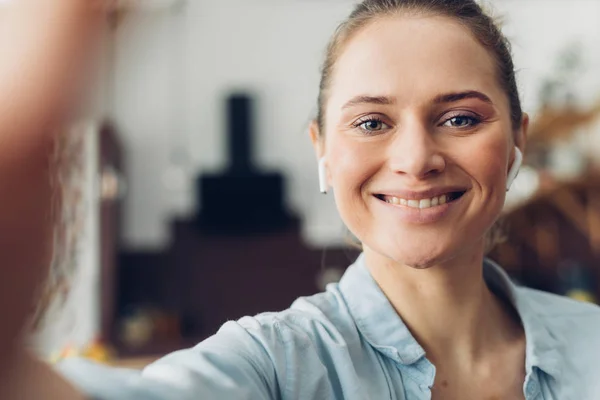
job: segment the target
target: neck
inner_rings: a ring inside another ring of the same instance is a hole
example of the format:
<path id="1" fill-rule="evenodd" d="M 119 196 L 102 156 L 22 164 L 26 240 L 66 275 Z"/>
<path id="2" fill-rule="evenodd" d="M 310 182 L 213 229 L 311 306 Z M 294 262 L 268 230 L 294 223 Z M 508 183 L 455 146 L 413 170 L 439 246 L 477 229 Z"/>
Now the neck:
<path id="1" fill-rule="evenodd" d="M 485 357 L 488 352 L 496 350 L 507 344 L 520 340 L 523 334 L 520 324 L 513 316 L 511 312 L 488 288 L 483 277 L 483 252 L 482 248 L 452 260 L 426 269 L 417 269 L 398 264 L 372 251 L 365 249 L 366 262 L 375 280 L 417 340 L 424 348 L 430 360 L 436 364 L 442 362 L 446 364 L 474 365 Z"/>

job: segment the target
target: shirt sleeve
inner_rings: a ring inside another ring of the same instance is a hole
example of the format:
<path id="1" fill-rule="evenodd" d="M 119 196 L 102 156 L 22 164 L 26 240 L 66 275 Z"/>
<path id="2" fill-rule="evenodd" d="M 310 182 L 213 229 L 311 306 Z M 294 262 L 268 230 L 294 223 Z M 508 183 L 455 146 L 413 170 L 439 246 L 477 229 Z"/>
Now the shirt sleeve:
<path id="1" fill-rule="evenodd" d="M 100 366 L 83 360 L 67 360 L 59 365 L 59 370 L 90 398 L 95 400 L 172 399 L 226 399 L 247 400 L 262 399 L 267 400 L 280 398 L 278 380 L 274 360 L 281 355 L 272 353 L 279 346 L 268 346 L 269 341 L 275 338 L 274 327 L 270 327 L 265 332 L 265 326 L 250 318 L 245 318 L 237 322 L 228 322 L 214 335 L 193 348 L 173 353 L 148 366 L 142 371 L 109 368 Z"/>

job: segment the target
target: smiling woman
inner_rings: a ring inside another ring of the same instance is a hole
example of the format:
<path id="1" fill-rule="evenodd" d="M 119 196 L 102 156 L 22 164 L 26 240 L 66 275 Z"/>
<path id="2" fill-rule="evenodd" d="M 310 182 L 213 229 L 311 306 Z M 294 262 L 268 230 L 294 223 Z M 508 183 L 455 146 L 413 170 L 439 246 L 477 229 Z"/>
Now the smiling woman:
<path id="1" fill-rule="evenodd" d="M 366 251 L 366 256 L 383 255 L 403 264 L 424 267 L 456 258 L 456 249 L 464 250 L 464 243 L 479 248 L 485 233 L 497 218 L 504 202 L 507 171 L 514 158 L 514 147 L 523 145 L 527 119 L 521 116 L 519 101 L 512 107 L 505 87 L 514 85 L 514 76 L 503 85 L 499 84 L 495 49 L 484 46 L 461 21 L 414 7 L 418 2 L 405 2 L 403 15 L 390 8 L 377 19 L 359 19 L 363 25 L 352 25 L 339 33 L 330 46 L 329 58 L 336 56 L 336 60 L 327 60 L 321 90 L 319 117 L 313 127 L 313 135 L 320 157 L 324 157 L 340 213 L 348 226 L 362 241 L 365 249 L 373 246 L 374 252 Z M 500 37 L 499 31 L 488 26 L 488 41 L 493 42 L 493 35 Z M 455 5 L 457 15 L 468 10 L 465 6 Z M 367 7 L 363 12 L 369 15 L 378 11 Z M 519 118 L 511 120 L 511 107 Z M 454 235 L 455 229 L 462 229 L 463 235 Z M 417 229 L 412 224 L 422 225 Z"/>
<path id="2" fill-rule="evenodd" d="M 191 349 L 172 354 L 147 367 L 142 373 L 109 370 L 79 361 L 67 361 L 61 369 L 83 391 L 94 398 L 321 399 L 600 399 L 595 355 L 600 351 L 600 309 L 514 285 L 500 267 L 484 258 L 485 237 L 500 215 L 506 192 L 519 167 L 529 119 L 521 110 L 509 47 L 499 29 L 474 0 L 364 0 L 337 30 L 328 49 L 321 80 L 318 117 L 311 123 L 310 134 L 318 158 L 322 191 L 331 187 L 341 218 L 362 244 L 363 252 L 338 284 L 329 285 L 325 292 L 297 300 L 288 310 L 227 322 L 215 335 Z"/>

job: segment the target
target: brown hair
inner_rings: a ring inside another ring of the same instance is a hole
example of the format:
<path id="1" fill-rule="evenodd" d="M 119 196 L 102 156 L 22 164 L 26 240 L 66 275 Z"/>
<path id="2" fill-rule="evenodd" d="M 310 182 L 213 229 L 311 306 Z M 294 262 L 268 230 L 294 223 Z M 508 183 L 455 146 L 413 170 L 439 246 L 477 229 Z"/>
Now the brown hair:
<path id="1" fill-rule="evenodd" d="M 517 130 L 521 124 L 522 116 L 522 111 L 518 92 L 509 42 L 491 17 L 485 13 L 475 0 L 365 0 L 358 4 L 348 18 L 339 25 L 328 45 L 325 60 L 322 69 L 318 100 L 318 111 L 316 119 L 320 132 L 324 134 L 325 105 L 333 71 L 338 58 L 344 47 L 354 34 L 374 20 L 378 18 L 406 13 L 447 17 L 456 21 L 469 29 L 473 35 L 490 53 L 496 61 L 498 81 L 508 97 L 511 113 L 512 129 Z"/>

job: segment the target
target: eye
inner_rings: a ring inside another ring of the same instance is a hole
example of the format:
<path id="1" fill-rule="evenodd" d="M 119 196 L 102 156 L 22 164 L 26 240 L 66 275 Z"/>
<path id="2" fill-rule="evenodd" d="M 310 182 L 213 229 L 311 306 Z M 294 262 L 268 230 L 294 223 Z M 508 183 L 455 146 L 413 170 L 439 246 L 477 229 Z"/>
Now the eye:
<path id="1" fill-rule="evenodd" d="M 462 115 L 458 115 L 450 118 L 446 120 L 443 124 L 443 126 L 457 128 L 464 128 L 473 127 L 477 125 L 481 122 L 478 118 L 472 116 Z"/>
<path id="2" fill-rule="evenodd" d="M 389 128 L 390 127 L 380 119 L 375 117 L 370 117 L 363 119 L 361 119 L 354 124 L 354 126 L 368 133 L 378 132 Z"/>

